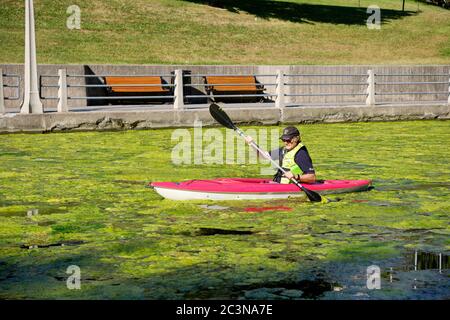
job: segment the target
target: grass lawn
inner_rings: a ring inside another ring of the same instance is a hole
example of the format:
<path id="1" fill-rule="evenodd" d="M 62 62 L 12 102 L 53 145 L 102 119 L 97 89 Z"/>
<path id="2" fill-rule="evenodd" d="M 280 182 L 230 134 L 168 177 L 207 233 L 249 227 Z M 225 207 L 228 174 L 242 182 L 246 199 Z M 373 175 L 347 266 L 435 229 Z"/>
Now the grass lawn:
<path id="1" fill-rule="evenodd" d="M 401 1 L 387 0 L 336 0 L 332 1 L 318 0 L 313 1 L 293 0 L 280 1 L 270 0 L 227 1 L 211 0 L 142 0 L 128 1 L 78 0 L 76 4 L 81 8 L 81 30 L 69 30 L 66 26 L 67 8 L 74 4 L 73 0 L 35 0 L 38 63 L 62 63 L 66 64 L 89 63 L 114 64 L 336 64 L 450 64 L 450 10 L 411 1 L 406 2 L 405 12 L 401 13 Z M 0 63 L 24 63 L 24 2 L 15 0 L 2 0 L 0 11 Z M 378 5 L 381 9 L 381 30 L 369 30 L 366 25 L 369 14 L 365 11 L 369 5 Z"/>

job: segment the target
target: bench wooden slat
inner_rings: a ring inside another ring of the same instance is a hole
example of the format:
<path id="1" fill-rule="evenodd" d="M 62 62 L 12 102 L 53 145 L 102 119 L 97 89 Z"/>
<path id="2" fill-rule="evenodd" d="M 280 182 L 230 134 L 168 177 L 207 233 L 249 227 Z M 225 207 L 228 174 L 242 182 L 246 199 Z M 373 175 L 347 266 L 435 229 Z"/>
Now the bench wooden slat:
<path id="1" fill-rule="evenodd" d="M 162 78 L 157 76 L 139 77 L 127 77 L 109 76 L 105 78 L 105 85 L 148 85 L 150 84 L 155 85 L 159 85 L 163 84 Z M 157 92 L 162 93 L 166 93 L 170 91 L 168 88 L 160 86 L 110 86 L 110 92 L 115 93 L 123 93 L 146 92 L 153 93 Z"/>
<path id="2" fill-rule="evenodd" d="M 206 76 L 205 79 L 207 84 L 210 84 L 209 89 L 218 92 L 248 92 L 255 93 L 260 92 L 263 90 L 257 86 L 256 79 L 254 76 Z M 235 84 L 228 86 L 226 84 Z M 235 85 L 237 84 L 246 84 L 244 85 Z"/>

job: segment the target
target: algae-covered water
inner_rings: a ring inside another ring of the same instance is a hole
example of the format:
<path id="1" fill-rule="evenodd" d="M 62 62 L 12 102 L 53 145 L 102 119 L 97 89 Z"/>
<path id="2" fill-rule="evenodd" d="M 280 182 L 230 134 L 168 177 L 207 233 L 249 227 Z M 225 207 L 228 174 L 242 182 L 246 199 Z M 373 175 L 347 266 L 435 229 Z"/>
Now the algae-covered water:
<path id="1" fill-rule="evenodd" d="M 299 126 L 314 162 L 319 179 L 372 179 L 374 187 L 372 191 L 328 196 L 330 203 L 318 204 L 297 200 L 226 202 L 164 200 L 151 189 L 144 187 L 148 182 L 221 177 L 261 177 L 261 169 L 268 164 L 235 163 L 219 164 L 204 163 L 174 164 L 172 154 L 180 140 L 173 139 L 174 129 L 138 131 L 0 135 L 0 298 L 15 299 L 353 299 L 450 299 L 449 267 L 450 155 L 450 121 L 419 121 L 414 122 L 317 124 Z M 282 127 L 242 127 L 260 132 L 277 129 L 281 132 Z M 78 290 L 75 269 L 82 275 Z M 216 127 L 217 132 L 225 134 L 225 129 Z"/>

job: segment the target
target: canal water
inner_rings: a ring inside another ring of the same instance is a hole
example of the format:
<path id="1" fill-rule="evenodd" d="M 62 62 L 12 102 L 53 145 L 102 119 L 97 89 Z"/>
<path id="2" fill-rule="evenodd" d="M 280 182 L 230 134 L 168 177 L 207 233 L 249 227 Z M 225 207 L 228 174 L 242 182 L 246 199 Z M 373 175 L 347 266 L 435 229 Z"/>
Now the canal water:
<path id="1" fill-rule="evenodd" d="M 167 129 L 115 132 L 93 132 L 1 135 L 0 143 L 0 298 L 129 299 L 450 299 L 449 272 L 450 152 L 450 121 L 411 121 L 370 123 L 308 124 L 298 126 L 312 158 L 319 179 L 371 179 L 374 187 L 371 191 L 327 196 L 332 202 L 320 204 L 294 199 L 270 201 L 174 201 L 163 199 L 146 185 L 152 181 L 174 181 L 223 177 L 266 177 L 271 174 L 267 163 L 256 163 L 247 149 L 244 159 L 238 160 L 238 142 L 227 163 L 225 154 L 228 148 L 225 128 L 203 129 L 200 136 L 191 129 Z M 241 128 L 257 137 L 260 144 L 269 149 L 271 139 L 281 133 L 282 127 L 251 126 Z M 69 289 L 76 283 L 77 270 L 80 275 L 80 290 Z M 203 146 L 184 144 L 200 140 Z"/>

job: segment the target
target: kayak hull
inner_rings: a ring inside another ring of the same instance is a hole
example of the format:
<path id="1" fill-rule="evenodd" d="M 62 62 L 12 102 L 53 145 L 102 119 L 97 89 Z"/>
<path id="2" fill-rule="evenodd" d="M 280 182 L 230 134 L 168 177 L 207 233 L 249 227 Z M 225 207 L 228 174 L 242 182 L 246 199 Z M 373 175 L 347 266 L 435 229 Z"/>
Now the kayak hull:
<path id="1" fill-rule="evenodd" d="M 301 197 L 306 198 L 306 194 L 294 184 L 279 184 L 269 179 L 221 178 L 210 180 L 191 180 L 180 182 L 154 182 L 149 184 L 155 191 L 166 199 L 177 200 L 249 200 L 286 199 L 292 197 Z M 368 190 L 371 185 L 371 180 L 326 180 L 311 184 L 302 184 L 306 188 L 322 194 L 333 194 L 364 191 Z"/>

